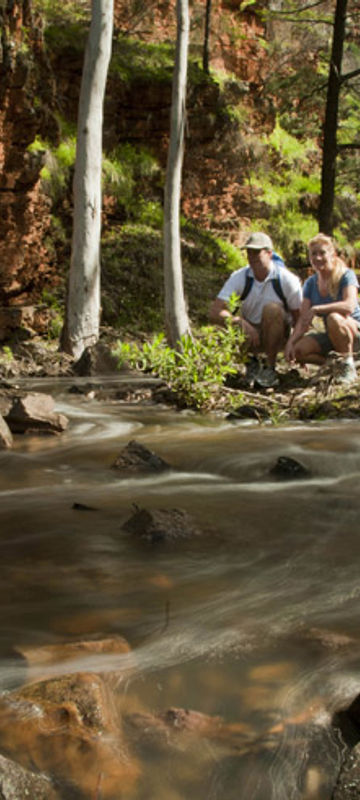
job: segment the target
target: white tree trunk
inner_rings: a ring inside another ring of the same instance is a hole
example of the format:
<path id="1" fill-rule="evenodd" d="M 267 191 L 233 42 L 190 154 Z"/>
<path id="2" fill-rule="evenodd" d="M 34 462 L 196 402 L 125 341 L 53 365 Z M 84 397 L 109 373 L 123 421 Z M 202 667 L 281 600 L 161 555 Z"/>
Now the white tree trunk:
<path id="1" fill-rule="evenodd" d="M 91 346 L 97 342 L 99 337 L 100 311 L 100 248 L 101 226 L 101 197 L 103 107 L 108 68 L 111 55 L 113 24 L 113 0 L 92 0 L 92 13 L 90 30 L 85 54 L 79 103 L 76 158 L 73 188 L 74 192 L 74 210 L 72 248 L 67 305 L 67 313 L 62 345 L 66 351 L 78 359 L 87 346 Z"/>
<path id="2" fill-rule="evenodd" d="M 184 134 L 186 118 L 186 94 L 189 27 L 189 15 L 188 0 L 177 0 L 177 38 L 175 63 L 173 79 L 170 136 L 165 189 L 164 214 L 164 269 L 165 291 L 165 321 L 168 339 L 171 346 L 175 347 L 179 341 L 180 337 L 190 333 L 190 327 L 186 307 L 183 284 L 181 256 L 180 229 L 180 211 L 181 177 L 184 147 Z"/>

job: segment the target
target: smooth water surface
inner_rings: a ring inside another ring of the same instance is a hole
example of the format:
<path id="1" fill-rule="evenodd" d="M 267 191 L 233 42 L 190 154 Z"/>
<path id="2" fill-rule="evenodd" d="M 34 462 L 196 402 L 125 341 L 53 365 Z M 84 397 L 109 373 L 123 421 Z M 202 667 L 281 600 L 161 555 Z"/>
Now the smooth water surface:
<path id="1" fill-rule="evenodd" d="M 126 692 L 127 707 L 157 712 L 174 706 L 222 717 L 226 723 L 244 726 L 247 744 L 236 749 L 200 738 L 189 751 L 144 759 L 141 778 L 130 800 L 303 800 L 329 800 L 342 750 L 330 724 L 332 712 L 360 692 L 359 595 L 360 426 L 356 423 L 298 425 L 279 428 L 241 423 L 153 407 L 126 406 L 68 393 L 69 381 L 26 383 L 30 388 L 51 392 L 71 423 L 62 437 L 16 437 L 14 450 L 0 453 L 1 642 L 0 686 L 5 691 L 22 682 L 24 666 L 12 657 L 17 648 L 61 642 L 97 635 L 121 634 L 131 643 L 137 668 L 120 692 Z M 180 508 L 189 512 L 203 533 L 199 538 L 154 546 L 135 540 L 121 528 L 132 513 L 133 504 L 147 508 Z M 117 455 L 132 438 L 142 443 L 171 463 L 171 471 L 148 477 L 123 478 L 111 467 Z M 281 454 L 298 459 L 311 470 L 311 479 L 284 482 L 274 479 L 269 471 Z M 114 669 L 114 660 L 103 656 L 94 665 L 82 662 L 77 668 Z M 90 506 L 96 510 L 74 511 L 74 502 Z"/>

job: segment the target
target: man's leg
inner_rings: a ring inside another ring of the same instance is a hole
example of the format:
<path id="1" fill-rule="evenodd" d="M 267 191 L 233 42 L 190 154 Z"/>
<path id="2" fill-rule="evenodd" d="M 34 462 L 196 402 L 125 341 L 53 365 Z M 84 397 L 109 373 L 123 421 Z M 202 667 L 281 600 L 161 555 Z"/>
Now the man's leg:
<path id="1" fill-rule="evenodd" d="M 274 368 L 278 352 L 284 348 L 287 330 L 287 321 L 285 312 L 282 306 L 276 303 L 268 303 L 263 310 L 261 325 L 261 334 L 262 348 L 266 355 L 269 367 Z"/>

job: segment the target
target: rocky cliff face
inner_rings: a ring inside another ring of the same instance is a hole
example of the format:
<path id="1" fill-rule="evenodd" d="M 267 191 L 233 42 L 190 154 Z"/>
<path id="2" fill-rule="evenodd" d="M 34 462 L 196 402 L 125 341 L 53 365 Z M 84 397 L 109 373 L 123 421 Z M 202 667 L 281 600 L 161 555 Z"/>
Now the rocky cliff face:
<path id="1" fill-rule="evenodd" d="M 50 208 L 48 200 L 41 191 L 39 173 L 43 163 L 38 154 L 28 152 L 27 148 L 38 134 L 55 133 L 56 127 L 52 112 L 54 87 L 45 58 L 42 39 L 41 20 L 32 15 L 30 0 L 1 0 L 0 5 L 1 39 L 0 60 L 0 260 L 1 265 L 0 282 L 0 303 L 4 305 L 23 302 L 40 290 L 51 270 L 44 241 L 49 225 Z"/>
<path id="2" fill-rule="evenodd" d="M 44 154 L 27 150 L 37 136 L 56 142 L 59 136 L 55 114 L 57 108 L 69 119 L 76 121 L 83 55 L 79 49 L 64 53 L 59 47 L 47 55 L 45 51 L 41 18 L 35 14 L 31 0 L 0 0 L 1 45 L 0 60 L 0 306 L 23 305 L 39 299 L 43 287 L 55 281 L 58 268 L 57 256 L 46 247 L 50 226 L 51 202 L 42 189 L 40 175 Z M 183 179 L 183 211 L 206 227 L 210 220 L 220 229 L 237 228 L 239 217 L 245 218 L 249 210 L 249 199 L 242 185 L 242 169 L 239 157 L 240 139 L 236 147 L 231 145 L 232 131 L 218 87 L 200 80 L 188 93 L 188 130 Z M 109 78 L 105 107 L 104 147 L 112 147 L 122 140 L 150 147 L 164 166 L 166 162 L 171 94 L 171 84 L 137 79 L 130 85 L 114 75 Z M 211 42 L 211 65 L 232 70 L 243 82 L 243 93 L 251 105 L 254 119 L 266 116 L 268 109 L 261 95 L 262 73 L 265 68 L 257 42 L 259 25 L 253 12 L 243 19 L 245 37 L 239 47 L 233 45 L 227 26 L 221 26 L 221 7 L 212 25 L 219 30 L 215 42 Z M 129 16 L 129 4 L 123 0 L 115 0 L 115 26 L 118 31 L 151 40 L 155 28 L 158 40 L 173 40 L 175 35 L 174 0 L 150 3 L 147 16 L 139 13 Z M 230 21 L 236 4 L 229 0 L 222 0 Z M 234 83 L 228 92 L 239 92 L 239 85 Z"/>

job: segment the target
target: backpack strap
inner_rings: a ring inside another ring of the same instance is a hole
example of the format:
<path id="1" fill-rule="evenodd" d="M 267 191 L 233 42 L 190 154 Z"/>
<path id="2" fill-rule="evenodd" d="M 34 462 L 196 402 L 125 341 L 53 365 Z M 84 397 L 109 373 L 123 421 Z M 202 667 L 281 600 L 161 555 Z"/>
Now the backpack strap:
<path id="1" fill-rule="evenodd" d="M 288 304 L 282 288 L 279 274 L 278 274 L 270 280 L 274 289 L 274 290 L 283 304 L 285 311 L 288 312 Z M 253 278 L 250 274 L 249 267 L 247 269 L 244 288 L 240 298 L 241 301 L 244 301 L 249 294 L 253 285 Z"/>
<path id="2" fill-rule="evenodd" d="M 281 285 L 280 277 L 278 274 L 276 277 L 272 278 L 271 282 L 276 293 L 281 300 L 283 304 L 285 311 L 287 312 L 289 311 L 288 304 Z"/>
<path id="3" fill-rule="evenodd" d="M 244 288 L 240 298 L 241 301 L 245 300 L 251 290 L 253 283 L 254 278 L 250 275 L 250 271 L 249 266 L 246 271 L 245 282 Z"/>

